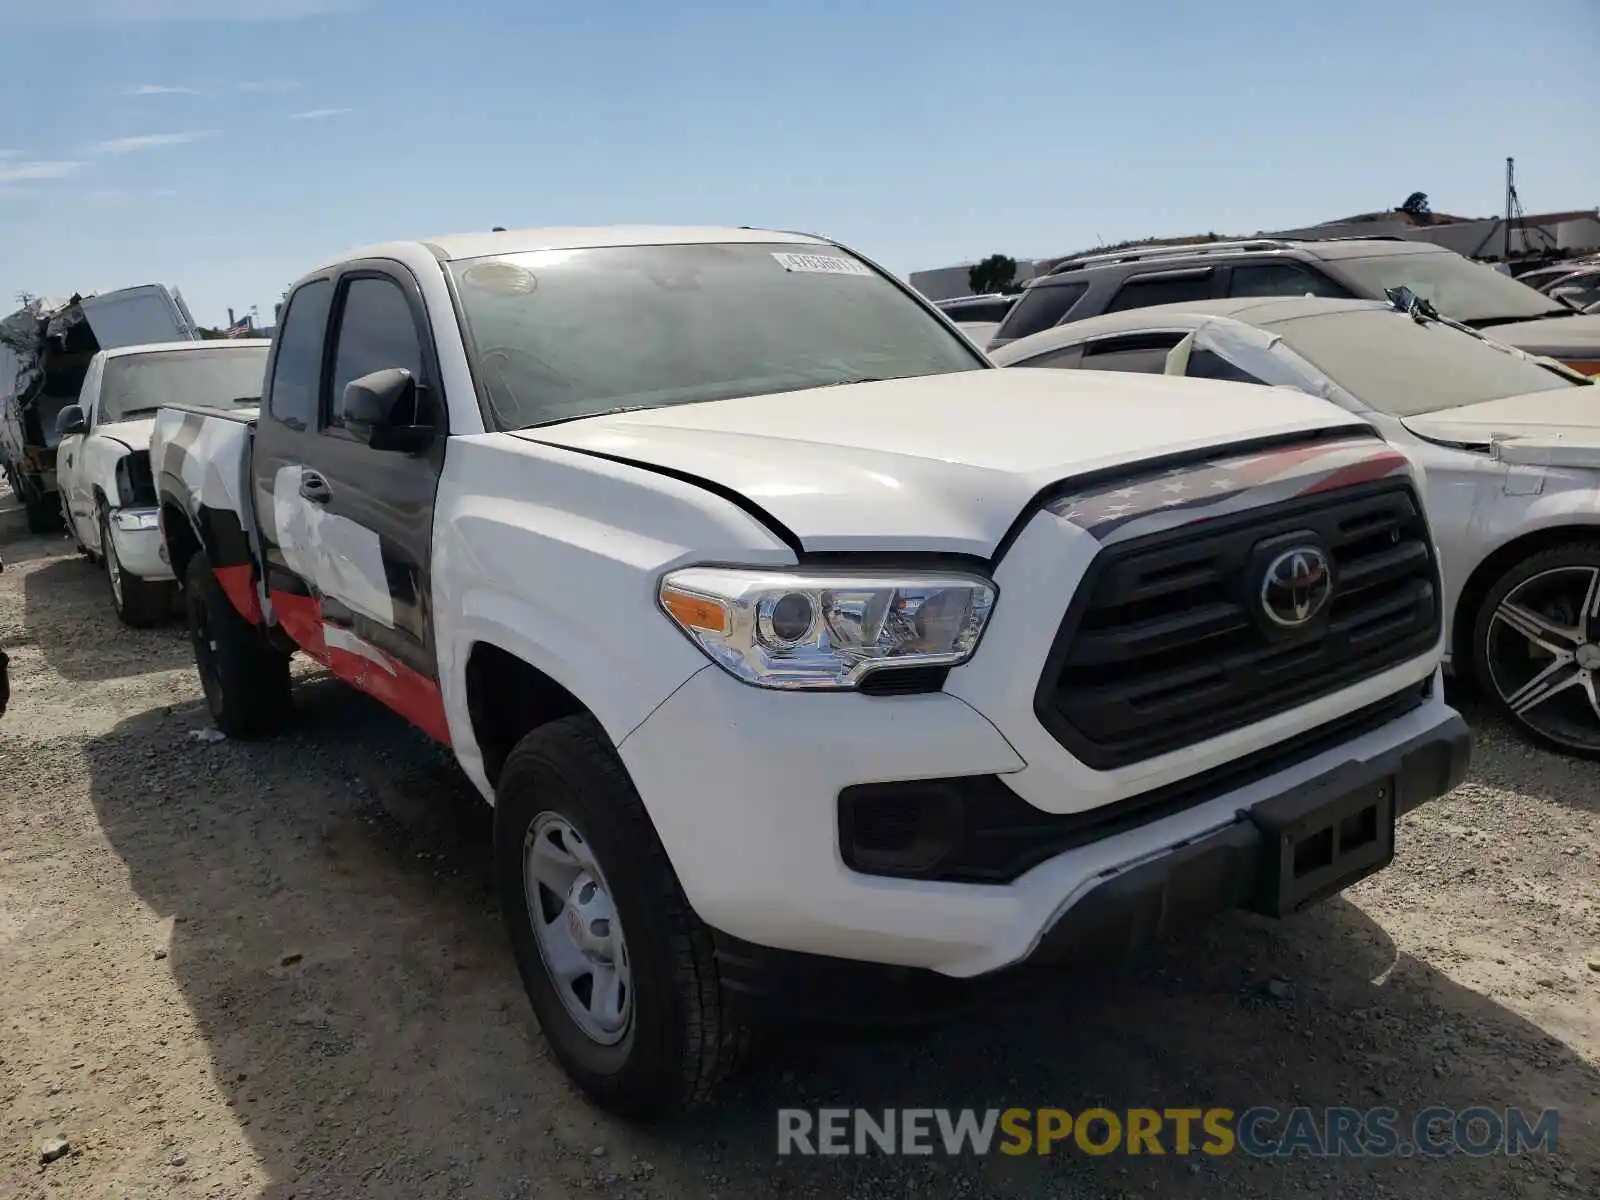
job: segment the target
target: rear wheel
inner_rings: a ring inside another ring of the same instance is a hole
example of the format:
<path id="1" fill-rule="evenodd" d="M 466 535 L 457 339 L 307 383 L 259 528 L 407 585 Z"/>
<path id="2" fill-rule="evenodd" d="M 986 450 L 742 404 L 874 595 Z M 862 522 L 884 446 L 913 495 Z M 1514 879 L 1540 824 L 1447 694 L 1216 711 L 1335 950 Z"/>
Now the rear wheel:
<path id="1" fill-rule="evenodd" d="M 1485 597 L 1474 627 L 1474 671 L 1481 689 L 1515 727 L 1531 741 L 1578 756 L 1600 759 L 1600 542 L 1572 542 L 1531 555 L 1497 579 Z"/>
<path id="2" fill-rule="evenodd" d="M 132 627 L 148 627 L 164 621 L 172 612 L 172 585 L 165 581 L 149 581 L 127 573 L 122 567 L 111 535 L 109 515 L 102 511 L 99 522 L 102 555 L 115 611 L 122 621 Z"/>
<path id="3" fill-rule="evenodd" d="M 724 1008 L 709 931 L 691 910 L 626 770 L 604 732 L 591 716 L 581 715 L 555 721 L 526 735 L 508 757 L 496 789 L 495 857 L 503 911 L 521 975 L 551 1052 L 573 1080 L 601 1106 L 632 1116 L 658 1116 L 702 1104 L 737 1066 L 749 1045 L 746 1027 Z"/>
<path id="4" fill-rule="evenodd" d="M 203 552 L 194 553 L 188 564 L 183 591 L 191 641 L 208 709 L 217 728 L 231 736 L 247 737 L 272 731 L 287 719 L 290 706 L 289 655 L 271 645 L 261 630 L 242 617 L 226 596 Z"/>
<path id="5" fill-rule="evenodd" d="M 21 481 L 21 487 L 17 489 L 24 506 L 27 528 L 30 533 L 41 534 L 55 530 L 61 520 L 60 507 L 48 494 L 41 494 L 26 481 Z"/>

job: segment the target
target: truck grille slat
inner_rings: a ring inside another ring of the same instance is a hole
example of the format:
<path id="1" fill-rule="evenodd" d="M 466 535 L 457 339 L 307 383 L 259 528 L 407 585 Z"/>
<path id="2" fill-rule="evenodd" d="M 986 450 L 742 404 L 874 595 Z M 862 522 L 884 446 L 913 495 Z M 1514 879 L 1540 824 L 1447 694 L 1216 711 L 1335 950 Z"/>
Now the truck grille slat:
<path id="1" fill-rule="evenodd" d="M 1409 480 L 1387 479 L 1263 506 L 1228 518 L 1166 530 L 1102 548 L 1063 622 L 1036 694 L 1035 709 L 1045 727 L 1074 755 L 1093 769 L 1114 769 L 1240 728 L 1327 695 L 1424 654 L 1441 632 L 1438 572 L 1425 520 Z M 1261 597 L 1264 555 L 1301 540 L 1320 547 L 1333 566 L 1332 593 L 1319 617 L 1300 631 L 1283 629 L 1266 619 Z"/>

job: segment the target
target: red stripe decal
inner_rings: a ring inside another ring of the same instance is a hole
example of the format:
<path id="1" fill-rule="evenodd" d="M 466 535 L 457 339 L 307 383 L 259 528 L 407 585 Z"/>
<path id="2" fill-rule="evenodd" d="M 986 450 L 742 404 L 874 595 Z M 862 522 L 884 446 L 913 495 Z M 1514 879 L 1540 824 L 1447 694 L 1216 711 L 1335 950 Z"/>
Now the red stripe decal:
<path id="1" fill-rule="evenodd" d="M 313 597 L 296 595 L 277 589 L 269 589 L 269 596 L 278 621 L 287 635 L 305 652 L 320 663 L 328 665 L 328 650 L 324 641 L 322 616 L 319 602 Z"/>
<path id="2" fill-rule="evenodd" d="M 437 681 L 425 677 L 365 640 L 359 640 L 364 653 L 328 643 L 319 600 L 272 588 L 269 596 L 282 629 L 303 651 L 345 681 L 382 702 L 432 738 L 448 746 L 451 742 L 441 691 Z"/>
<path id="3" fill-rule="evenodd" d="M 361 643 L 388 666 L 380 665 L 364 654 L 353 652 L 337 645 L 328 647 L 328 666 L 333 673 L 380 701 L 434 739 L 448 746 L 451 742 L 440 689 L 437 683 L 417 673 L 369 643 Z"/>
<path id="4" fill-rule="evenodd" d="M 1305 495 L 1357 485 L 1382 479 L 1405 467 L 1408 459 L 1396 452 L 1386 452 L 1348 465 L 1331 472 L 1308 487 L 1301 494 Z"/>
<path id="5" fill-rule="evenodd" d="M 214 567 L 213 571 L 221 588 L 235 609 L 253 625 L 261 625 L 262 616 L 254 579 L 254 570 L 250 564 L 240 566 Z"/>

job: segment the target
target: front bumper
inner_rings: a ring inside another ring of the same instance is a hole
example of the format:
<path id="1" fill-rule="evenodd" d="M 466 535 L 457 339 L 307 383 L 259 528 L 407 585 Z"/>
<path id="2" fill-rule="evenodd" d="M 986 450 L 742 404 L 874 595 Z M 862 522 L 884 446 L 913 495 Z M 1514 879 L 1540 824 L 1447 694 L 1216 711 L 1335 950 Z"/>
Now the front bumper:
<path id="1" fill-rule="evenodd" d="M 158 519 L 158 509 L 151 507 L 126 507 L 111 511 L 108 521 L 110 536 L 117 554 L 117 559 L 125 573 L 144 580 L 172 580 L 174 576 L 167 561 Z"/>
<path id="2" fill-rule="evenodd" d="M 1005 884 L 952 883 L 866 875 L 847 868 L 840 851 L 837 798 L 846 787 L 866 783 L 995 773 L 1010 783 L 1027 765 L 993 724 L 968 703 L 948 693 L 897 697 L 782 693 L 747 687 L 710 666 L 696 674 L 621 744 L 620 751 L 693 907 L 728 947 L 728 983 L 754 992 L 760 972 L 737 966 L 764 958 L 751 948 L 910 968 L 960 979 L 990 974 L 1032 958 L 1079 957 L 1107 941 L 1131 947 L 1159 934 L 1174 914 L 1201 916 L 1238 905 L 1259 891 L 1264 830 L 1248 812 L 1264 817 L 1299 795 L 1330 786 L 1349 790 L 1392 777 L 1398 814 L 1452 788 L 1465 773 L 1471 743 L 1465 724 L 1442 700 L 1437 678 L 1428 696 L 1404 715 L 1275 771 L 1055 855 Z"/>

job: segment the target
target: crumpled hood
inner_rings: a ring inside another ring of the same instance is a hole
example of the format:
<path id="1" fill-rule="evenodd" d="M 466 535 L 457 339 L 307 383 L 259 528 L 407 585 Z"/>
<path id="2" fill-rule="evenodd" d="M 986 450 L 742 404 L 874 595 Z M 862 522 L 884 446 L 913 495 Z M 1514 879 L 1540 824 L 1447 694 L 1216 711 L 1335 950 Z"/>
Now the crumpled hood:
<path id="1" fill-rule="evenodd" d="M 92 436 L 110 438 L 122 443 L 133 451 L 148 451 L 155 423 L 153 416 L 124 421 L 106 423 L 96 426 L 92 432 Z"/>
<path id="2" fill-rule="evenodd" d="M 1600 466 L 1600 385 L 1581 385 L 1484 402 L 1405 418 L 1402 423 L 1416 435 L 1434 440 L 1472 445 L 1493 445 L 1499 457 L 1507 461 L 1553 466 Z"/>
<path id="3" fill-rule="evenodd" d="M 1568 361 L 1600 361 L 1600 315 L 1574 315 L 1569 317 L 1554 317 L 1492 326 L 1482 331 L 1486 337 L 1532 354 Z"/>
<path id="4" fill-rule="evenodd" d="M 517 432 L 516 436 L 692 476 L 738 492 L 787 527 L 808 551 L 931 551 L 989 556 L 1033 497 L 1065 479 L 1109 468 L 1135 468 L 1141 461 L 1275 436 L 1369 427 L 1325 401 L 1287 390 L 1268 398 L 1254 385 L 1121 373 L 1009 368 L 833 387 L 601 416 Z"/>

